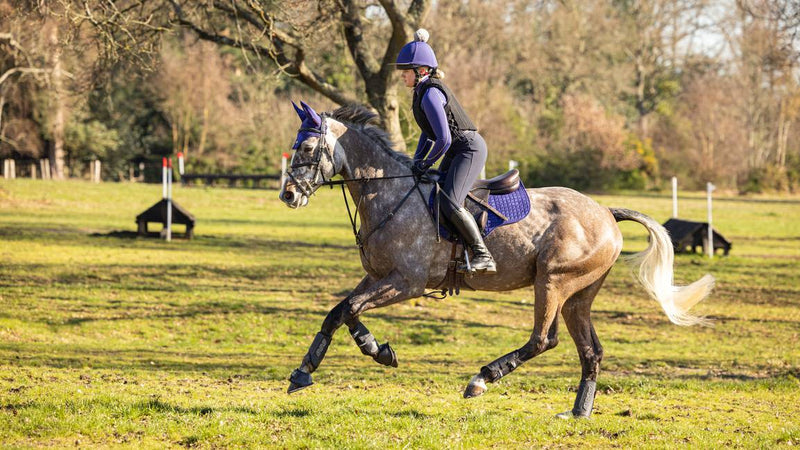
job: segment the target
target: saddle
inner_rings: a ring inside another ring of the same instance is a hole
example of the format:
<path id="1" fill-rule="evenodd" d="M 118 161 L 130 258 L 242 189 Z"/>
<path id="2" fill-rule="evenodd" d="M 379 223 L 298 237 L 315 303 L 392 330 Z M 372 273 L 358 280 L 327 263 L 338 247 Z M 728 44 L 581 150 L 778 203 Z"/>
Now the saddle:
<path id="1" fill-rule="evenodd" d="M 520 179 L 518 170 L 514 169 L 493 178 L 476 181 L 466 199 L 464 206 L 474 217 L 483 237 L 488 236 L 496 228 L 518 222 L 527 216 L 530 211 L 530 200 Z M 438 225 L 438 236 L 453 243 L 451 254 L 451 259 L 446 276 L 436 288 L 442 290 L 443 295 L 448 289 L 451 296 L 454 292 L 458 294 L 462 285 L 468 289 L 473 290 L 464 279 L 464 274 L 456 272 L 456 267 L 468 258 L 465 247 L 462 252 L 457 252 L 457 247 L 462 243 L 457 232 L 444 221 L 440 221 L 439 208 L 439 190 L 438 185 L 431 193 L 429 204 L 431 213 Z"/>
<path id="2" fill-rule="evenodd" d="M 527 216 L 530 210 L 530 202 L 523 184 L 520 179 L 518 169 L 513 169 L 499 176 L 484 180 L 477 180 L 468 195 L 463 206 L 473 215 L 484 238 L 497 228 L 517 222 Z M 431 193 L 429 200 L 430 211 L 439 227 L 439 236 L 451 242 L 459 241 L 458 234 L 455 230 L 451 229 L 445 221 L 440 220 L 439 207 L 439 189 L 438 185 Z"/>
<path id="3" fill-rule="evenodd" d="M 500 175 L 486 180 L 477 180 L 471 189 L 471 191 L 488 191 L 489 194 L 498 195 L 508 194 L 517 190 L 520 185 L 519 171 L 516 168 Z"/>

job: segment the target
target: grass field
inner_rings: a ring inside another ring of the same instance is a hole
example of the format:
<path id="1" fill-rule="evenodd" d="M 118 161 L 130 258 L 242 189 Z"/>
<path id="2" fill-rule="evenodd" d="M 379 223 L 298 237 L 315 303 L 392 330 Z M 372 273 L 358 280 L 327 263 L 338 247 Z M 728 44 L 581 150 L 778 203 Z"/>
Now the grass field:
<path id="1" fill-rule="evenodd" d="M 561 421 L 553 415 L 571 408 L 580 374 L 577 353 L 563 326 L 560 345 L 523 366 L 476 399 L 461 399 L 462 389 L 479 367 L 526 342 L 533 325 L 532 290 L 503 293 L 468 293 L 438 301 L 421 299 L 366 313 L 364 321 L 381 343 L 389 339 L 399 356 L 399 368 L 385 368 L 362 356 L 346 332 L 337 334 L 312 387 L 291 396 L 285 394 L 289 372 L 298 365 L 326 314 L 359 280 L 362 272 L 340 192 L 323 190 L 305 210 L 291 211 L 280 203 L 274 190 L 175 188 L 175 200 L 197 216 L 196 239 L 172 241 L 134 237 L 134 217 L 160 198 L 160 185 L 0 180 L 0 445 L 6 447 L 63 447 L 512 448 L 605 447 L 770 448 L 800 444 L 800 199 L 716 197 L 714 224 L 734 244 L 730 257 L 676 256 L 676 281 L 682 285 L 710 272 L 717 278 L 717 291 L 696 310 L 715 319 L 713 328 L 684 328 L 670 324 L 655 302 L 648 299 L 621 262 L 612 271 L 593 308 L 594 321 L 605 351 L 592 420 Z M 663 222 L 672 213 L 669 196 L 595 196 L 601 204 L 637 209 Z M 704 221 L 706 199 L 699 193 L 680 196 L 681 217 Z M 625 252 L 646 247 L 646 232 L 638 224 L 624 223 Z"/>

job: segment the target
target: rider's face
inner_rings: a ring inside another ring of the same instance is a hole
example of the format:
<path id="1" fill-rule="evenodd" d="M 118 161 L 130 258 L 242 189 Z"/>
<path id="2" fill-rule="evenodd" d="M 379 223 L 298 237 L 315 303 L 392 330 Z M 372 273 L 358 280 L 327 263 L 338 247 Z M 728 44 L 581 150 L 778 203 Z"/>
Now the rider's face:
<path id="1" fill-rule="evenodd" d="M 415 83 L 416 76 L 414 70 L 411 69 L 401 70 L 401 77 L 405 86 L 408 87 L 414 87 Z"/>

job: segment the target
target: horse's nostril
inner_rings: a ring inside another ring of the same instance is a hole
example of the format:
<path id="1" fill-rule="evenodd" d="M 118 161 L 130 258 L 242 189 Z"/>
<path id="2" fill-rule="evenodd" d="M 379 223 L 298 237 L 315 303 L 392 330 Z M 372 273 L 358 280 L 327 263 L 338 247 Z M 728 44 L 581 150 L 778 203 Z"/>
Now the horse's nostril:
<path id="1" fill-rule="evenodd" d="M 285 201 L 292 202 L 294 199 L 294 193 L 290 191 L 286 191 L 283 193 L 283 197 Z"/>

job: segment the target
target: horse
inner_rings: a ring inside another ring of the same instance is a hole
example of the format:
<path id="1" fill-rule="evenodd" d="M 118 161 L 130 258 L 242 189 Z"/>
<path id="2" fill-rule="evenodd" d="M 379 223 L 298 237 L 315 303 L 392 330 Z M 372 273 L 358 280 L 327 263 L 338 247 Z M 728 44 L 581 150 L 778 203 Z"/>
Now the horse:
<path id="1" fill-rule="evenodd" d="M 649 247 L 631 256 L 634 273 L 645 291 L 658 302 L 671 322 L 680 325 L 706 324 L 707 320 L 688 311 L 711 293 L 715 279 L 709 274 L 686 286 L 673 286 L 673 246 L 665 229 L 651 217 L 633 210 L 603 207 L 585 195 L 565 187 L 545 187 L 527 190 L 532 210 L 522 221 L 495 229 L 485 240 L 498 265 L 496 274 L 476 274 L 467 281 L 473 290 L 506 291 L 533 286 L 535 297 L 533 312 L 535 320 L 532 334 L 525 344 L 482 367 L 469 381 L 463 395 L 466 399 L 479 396 L 488 390 L 487 384 L 498 381 L 523 363 L 558 345 L 558 317 L 560 313 L 576 346 L 582 371 L 573 409 L 558 417 L 589 417 L 593 408 L 598 372 L 604 353 L 590 317 L 591 304 L 622 250 L 623 240 L 617 222 L 629 220 L 641 224 L 649 233 Z M 356 206 L 355 215 L 360 216 L 361 226 L 357 231 L 355 217 L 351 217 L 365 275 L 350 294 L 329 311 L 299 367 L 290 374 L 289 394 L 314 384 L 310 375 L 319 367 L 336 330 L 345 324 L 362 353 L 383 365 L 397 367 L 396 352 L 386 343 L 380 345 L 360 319 L 364 312 L 422 296 L 426 290 L 441 286 L 452 257 L 450 242 L 440 241 L 426 201 L 434 185 L 426 179 L 412 176 L 410 157 L 395 151 L 387 133 L 376 125 L 376 115 L 361 106 L 347 106 L 320 115 L 304 102 L 294 107 L 301 121 L 290 165 L 278 196 L 290 209 L 305 207 L 319 186 L 338 182 L 346 186 Z M 331 181 L 337 174 L 343 179 Z"/>

